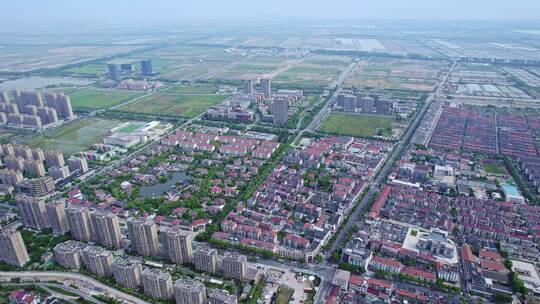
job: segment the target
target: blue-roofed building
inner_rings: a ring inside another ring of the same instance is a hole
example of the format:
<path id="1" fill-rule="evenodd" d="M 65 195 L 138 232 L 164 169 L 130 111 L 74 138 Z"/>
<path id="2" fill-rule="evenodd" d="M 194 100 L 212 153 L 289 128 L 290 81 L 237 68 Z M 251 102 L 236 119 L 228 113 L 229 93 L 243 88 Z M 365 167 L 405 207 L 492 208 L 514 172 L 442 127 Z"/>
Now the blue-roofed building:
<path id="1" fill-rule="evenodd" d="M 505 196 L 506 201 L 518 203 L 525 203 L 525 199 L 519 191 L 515 186 L 508 184 L 504 184 L 506 185 L 502 185 L 502 190 Z"/>

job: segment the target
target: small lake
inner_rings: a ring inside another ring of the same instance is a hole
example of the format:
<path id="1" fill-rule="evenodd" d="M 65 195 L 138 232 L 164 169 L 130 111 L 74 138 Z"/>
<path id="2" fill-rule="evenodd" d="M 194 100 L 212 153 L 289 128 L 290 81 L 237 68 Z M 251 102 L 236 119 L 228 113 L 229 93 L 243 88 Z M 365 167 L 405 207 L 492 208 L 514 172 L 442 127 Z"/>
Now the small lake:
<path id="1" fill-rule="evenodd" d="M 159 183 L 154 185 L 140 186 L 140 195 L 145 198 L 159 197 L 164 194 L 179 182 L 182 182 L 188 179 L 188 176 L 183 172 L 173 172 L 171 179 L 164 183 Z"/>
<path id="2" fill-rule="evenodd" d="M 0 90 L 13 90 L 17 89 L 22 90 L 32 90 L 46 87 L 52 85 L 69 84 L 77 86 L 86 85 L 90 84 L 94 82 L 89 80 L 70 77 L 47 77 L 31 76 L 33 77 L 28 77 L 12 80 L 7 81 L 0 83 Z"/>

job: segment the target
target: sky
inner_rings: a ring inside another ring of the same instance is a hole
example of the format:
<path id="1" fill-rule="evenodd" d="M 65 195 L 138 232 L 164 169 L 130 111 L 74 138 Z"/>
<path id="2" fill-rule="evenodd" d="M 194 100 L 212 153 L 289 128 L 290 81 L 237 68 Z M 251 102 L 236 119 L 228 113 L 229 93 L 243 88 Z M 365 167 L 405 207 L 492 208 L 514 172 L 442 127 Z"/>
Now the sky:
<path id="1" fill-rule="evenodd" d="M 2 0 L 0 24 L 6 25 L 41 25 L 69 23 L 127 23 L 137 21 L 179 21 L 193 19 L 206 19 L 210 20 L 276 18 L 325 19 L 424 19 L 447 20 L 540 20 L 540 0 L 368 0 L 209 0 Z"/>

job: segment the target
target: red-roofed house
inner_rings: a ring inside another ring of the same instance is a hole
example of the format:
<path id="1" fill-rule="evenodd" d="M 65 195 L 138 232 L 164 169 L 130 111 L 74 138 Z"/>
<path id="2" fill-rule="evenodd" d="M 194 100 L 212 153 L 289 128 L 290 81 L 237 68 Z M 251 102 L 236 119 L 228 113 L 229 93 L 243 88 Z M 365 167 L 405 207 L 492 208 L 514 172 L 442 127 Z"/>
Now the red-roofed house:
<path id="1" fill-rule="evenodd" d="M 402 271 L 403 265 L 399 262 L 393 259 L 390 259 L 377 256 L 374 256 L 371 261 L 370 264 L 370 268 L 376 270 L 392 273 L 398 274 Z"/>

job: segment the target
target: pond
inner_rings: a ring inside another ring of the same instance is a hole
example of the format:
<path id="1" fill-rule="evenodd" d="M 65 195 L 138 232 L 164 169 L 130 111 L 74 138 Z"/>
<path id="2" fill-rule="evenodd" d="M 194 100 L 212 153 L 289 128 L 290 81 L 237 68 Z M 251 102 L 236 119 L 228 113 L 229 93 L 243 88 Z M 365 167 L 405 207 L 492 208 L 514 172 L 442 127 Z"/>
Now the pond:
<path id="1" fill-rule="evenodd" d="M 32 90 L 40 88 L 44 88 L 48 86 L 53 85 L 67 84 L 76 86 L 87 85 L 93 83 L 94 81 L 83 79 L 68 77 L 42 77 L 35 76 L 31 77 L 28 77 L 12 80 L 7 81 L 0 83 L 0 90 L 13 90 L 17 89 L 22 90 Z"/>
<path id="2" fill-rule="evenodd" d="M 172 174 L 172 176 L 167 182 L 163 183 L 158 183 L 153 185 L 141 186 L 140 189 L 140 195 L 145 198 L 158 197 L 164 194 L 168 191 L 179 182 L 182 182 L 188 179 L 188 176 L 183 172 L 176 172 Z"/>

